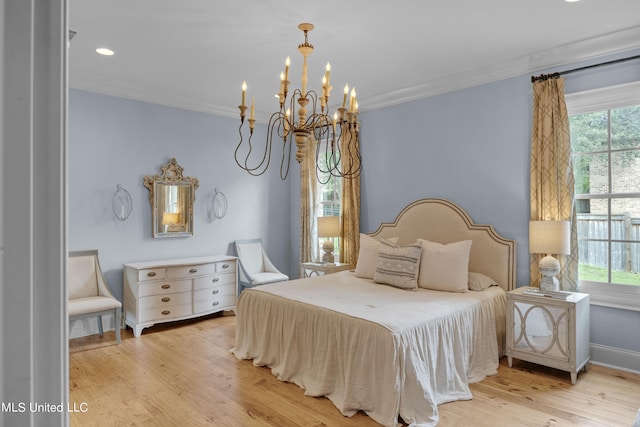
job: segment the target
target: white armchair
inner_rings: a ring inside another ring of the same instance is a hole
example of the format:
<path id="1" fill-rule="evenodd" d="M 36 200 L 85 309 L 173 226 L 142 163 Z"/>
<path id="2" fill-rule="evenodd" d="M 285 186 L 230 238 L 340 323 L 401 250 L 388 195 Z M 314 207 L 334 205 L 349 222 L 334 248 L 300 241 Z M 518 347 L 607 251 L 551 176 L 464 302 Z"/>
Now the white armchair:
<path id="1" fill-rule="evenodd" d="M 289 280 L 289 277 L 278 270 L 269 259 L 263 248 L 261 239 L 250 239 L 246 240 L 235 240 L 236 252 L 240 262 L 239 287 L 238 293 L 247 288 L 253 287 L 270 283 Z"/>
<path id="2" fill-rule="evenodd" d="M 97 250 L 86 251 L 71 252 L 68 259 L 67 274 L 68 316 L 70 321 L 83 318 L 97 317 L 98 329 L 101 337 L 103 334 L 102 315 L 109 314 L 115 314 L 115 332 L 117 343 L 120 344 L 121 340 L 120 329 L 122 304 L 112 295 L 107 286 L 99 264 Z"/>

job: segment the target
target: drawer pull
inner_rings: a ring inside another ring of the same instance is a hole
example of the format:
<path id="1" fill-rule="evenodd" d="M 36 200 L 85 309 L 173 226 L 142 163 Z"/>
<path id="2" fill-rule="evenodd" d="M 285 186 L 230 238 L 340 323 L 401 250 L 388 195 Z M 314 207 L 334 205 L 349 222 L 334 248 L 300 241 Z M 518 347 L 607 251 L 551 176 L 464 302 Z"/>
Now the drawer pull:
<path id="1" fill-rule="evenodd" d="M 229 268 L 229 264 L 224 264 L 223 263 L 222 268 L 225 269 Z"/>
<path id="2" fill-rule="evenodd" d="M 168 289 L 172 286 L 169 284 L 164 284 L 160 287 L 163 289 Z"/>
<path id="3" fill-rule="evenodd" d="M 196 273 L 198 270 L 195 268 L 193 268 L 188 271 L 191 273 Z"/>
<path id="4" fill-rule="evenodd" d="M 216 289 L 212 291 L 213 296 L 214 295 L 219 293 L 219 291 L 220 290 Z"/>
<path id="5" fill-rule="evenodd" d="M 217 301 L 216 301 L 212 303 L 212 306 L 216 306 L 220 303 Z"/>
<path id="6" fill-rule="evenodd" d="M 160 300 L 163 302 L 169 302 L 171 299 L 172 298 L 166 297 L 165 297 Z"/>
<path id="7" fill-rule="evenodd" d="M 160 313 L 163 315 L 168 315 L 172 312 L 169 310 L 164 310 Z"/>
<path id="8" fill-rule="evenodd" d="M 156 276 L 156 272 L 155 272 L 151 271 L 153 272 L 148 272 L 147 275 L 149 277 L 154 277 Z"/>
<path id="9" fill-rule="evenodd" d="M 214 283 L 219 281 L 220 279 L 217 277 L 216 277 L 212 279 L 213 284 Z"/>

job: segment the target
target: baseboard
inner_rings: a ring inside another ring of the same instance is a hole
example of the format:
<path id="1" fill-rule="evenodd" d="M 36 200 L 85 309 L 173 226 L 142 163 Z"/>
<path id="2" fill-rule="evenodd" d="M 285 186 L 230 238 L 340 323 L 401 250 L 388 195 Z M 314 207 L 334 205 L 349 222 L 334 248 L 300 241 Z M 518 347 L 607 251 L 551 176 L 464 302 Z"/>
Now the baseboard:
<path id="1" fill-rule="evenodd" d="M 622 349 L 605 346 L 591 343 L 590 345 L 591 363 L 604 366 L 635 373 L 640 373 L 640 352 L 638 352 Z"/>
<path id="2" fill-rule="evenodd" d="M 69 337 L 70 339 L 82 337 L 97 334 L 99 333 L 97 320 L 98 316 L 94 317 L 79 319 L 70 321 L 69 326 Z M 115 330 L 115 314 L 102 315 L 103 331 L 106 332 Z M 120 325 L 121 329 L 122 325 Z"/>

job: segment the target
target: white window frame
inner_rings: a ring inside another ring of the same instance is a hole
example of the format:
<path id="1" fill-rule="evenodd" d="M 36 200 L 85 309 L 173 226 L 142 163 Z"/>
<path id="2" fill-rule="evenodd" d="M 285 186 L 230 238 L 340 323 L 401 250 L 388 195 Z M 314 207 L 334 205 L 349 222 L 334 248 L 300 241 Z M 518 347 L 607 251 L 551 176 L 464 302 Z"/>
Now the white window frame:
<path id="1" fill-rule="evenodd" d="M 631 83 L 592 90 L 565 95 L 565 100 L 569 116 L 614 109 L 634 105 L 640 105 L 640 81 Z M 590 304 L 640 311 L 640 286 L 624 285 L 585 281 L 580 280 L 580 291 L 591 294 Z"/>

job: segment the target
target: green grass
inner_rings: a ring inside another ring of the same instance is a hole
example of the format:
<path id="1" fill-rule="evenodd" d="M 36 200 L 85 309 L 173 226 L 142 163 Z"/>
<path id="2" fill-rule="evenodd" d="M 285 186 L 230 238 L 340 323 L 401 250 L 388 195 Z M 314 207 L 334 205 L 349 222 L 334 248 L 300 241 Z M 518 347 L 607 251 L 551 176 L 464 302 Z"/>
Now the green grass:
<path id="1" fill-rule="evenodd" d="M 579 274 L 580 280 L 585 280 L 597 282 L 608 283 L 608 277 L 606 268 L 592 266 L 584 264 L 579 264 Z M 612 273 L 612 283 L 630 285 L 640 286 L 640 274 L 636 273 L 632 273 L 613 270 Z"/>

